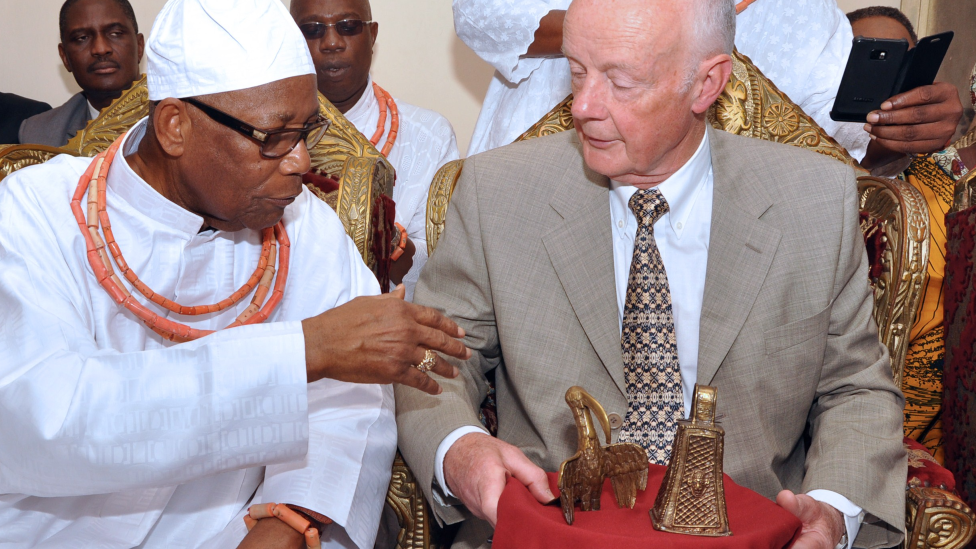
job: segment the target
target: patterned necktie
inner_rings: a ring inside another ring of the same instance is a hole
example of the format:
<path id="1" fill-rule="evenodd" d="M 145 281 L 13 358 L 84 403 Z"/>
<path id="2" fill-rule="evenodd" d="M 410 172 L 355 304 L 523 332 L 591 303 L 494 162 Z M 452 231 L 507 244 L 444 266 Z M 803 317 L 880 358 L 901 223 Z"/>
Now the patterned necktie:
<path id="1" fill-rule="evenodd" d="M 665 268 L 653 235 L 653 223 L 670 210 L 667 202 L 657 189 L 637 190 L 628 203 L 637 218 L 638 223 L 624 309 L 621 344 L 629 406 L 619 440 L 638 444 L 646 449 L 651 463 L 668 465 L 678 420 L 684 415 L 681 374 L 678 359 L 671 298 Z"/>

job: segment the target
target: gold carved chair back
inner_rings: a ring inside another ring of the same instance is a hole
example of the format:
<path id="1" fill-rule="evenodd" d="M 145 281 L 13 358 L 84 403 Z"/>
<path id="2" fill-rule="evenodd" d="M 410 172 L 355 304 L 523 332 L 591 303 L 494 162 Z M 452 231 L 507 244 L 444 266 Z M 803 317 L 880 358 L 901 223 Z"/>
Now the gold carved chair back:
<path id="1" fill-rule="evenodd" d="M 872 267 L 870 281 L 875 297 L 874 317 L 879 327 L 879 337 L 888 346 L 895 383 L 901 386 L 911 327 L 920 304 L 929 255 L 929 212 L 923 195 L 913 186 L 903 180 L 862 176 L 858 180 L 859 207 L 861 214 L 861 228 L 865 235 Z"/>
<path id="2" fill-rule="evenodd" d="M 310 186 L 313 192 L 332 206 L 366 262 L 375 272 L 377 261 L 373 251 L 374 219 L 378 206 L 377 196 L 393 197 L 394 169 L 387 159 L 334 108 L 323 96 L 319 94 L 320 112 L 331 120 L 331 125 L 325 137 L 310 152 L 312 171 L 329 174 L 339 181 L 339 190 L 326 194 Z M 144 74 L 132 87 L 81 130 L 63 147 L 58 148 L 31 144 L 13 145 L 0 145 L 0 181 L 12 172 L 24 167 L 42 163 L 60 154 L 92 157 L 107 149 L 116 139 L 149 113 L 148 91 Z"/>

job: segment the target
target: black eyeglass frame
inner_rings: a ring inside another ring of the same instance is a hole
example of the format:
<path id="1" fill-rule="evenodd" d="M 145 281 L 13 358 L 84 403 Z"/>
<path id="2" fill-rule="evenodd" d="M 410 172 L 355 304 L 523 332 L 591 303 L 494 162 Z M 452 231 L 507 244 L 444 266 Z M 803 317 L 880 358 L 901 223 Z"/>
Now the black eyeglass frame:
<path id="1" fill-rule="evenodd" d="M 319 113 L 315 122 L 307 123 L 301 128 L 259 129 L 231 115 L 191 97 L 180 100 L 194 106 L 216 122 L 258 143 L 261 155 L 265 158 L 270 159 L 282 158 L 292 152 L 300 141 L 305 141 L 308 149 L 313 148 L 324 136 L 331 124 L 330 120 Z M 298 138 L 288 150 L 277 155 L 268 153 L 265 149 L 270 139 L 276 135 L 281 135 L 290 133 L 300 134 Z M 319 132 L 314 142 L 309 142 L 308 137 L 318 130 Z"/>
<path id="2" fill-rule="evenodd" d="M 334 23 L 310 22 L 299 25 L 299 28 L 306 40 L 318 40 L 324 37 L 329 27 L 335 27 L 338 34 L 345 37 L 361 35 L 366 26 L 376 22 L 372 20 L 350 19 L 345 19 Z M 339 30 L 338 25 L 345 23 L 351 23 L 356 22 L 363 24 L 358 31 L 350 33 L 345 33 Z M 321 36 L 311 37 L 305 32 L 304 27 L 311 27 L 311 26 L 324 28 Z"/>

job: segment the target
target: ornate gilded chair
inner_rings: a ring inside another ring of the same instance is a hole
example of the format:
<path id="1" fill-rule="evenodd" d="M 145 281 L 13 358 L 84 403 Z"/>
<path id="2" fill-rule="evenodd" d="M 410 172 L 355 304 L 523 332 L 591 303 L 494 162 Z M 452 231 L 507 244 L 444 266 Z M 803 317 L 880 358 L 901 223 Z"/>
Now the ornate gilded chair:
<path id="1" fill-rule="evenodd" d="M 927 206 L 920 192 L 906 182 L 869 177 L 847 152 L 758 70 L 747 57 L 736 52 L 733 57 L 733 72 L 724 92 L 708 112 L 708 119 L 713 127 L 733 133 L 805 148 L 849 164 L 861 174 L 858 181 L 862 228 L 872 264 L 870 279 L 875 299 L 874 316 L 879 325 L 880 339 L 889 348 L 895 381 L 900 385 L 909 342 L 908 335 L 920 301 L 928 253 L 929 227 Z M 915 549 L 938 548 L 962 548 L 972 539 L 975 517 L 965 503 L 946 486 L 932 486 L 926 477 L 910 477 L 907 482 L 906 523 L 907 536 L 905 546 Z M 435 177 L 429 195 L 427 213 L 427 250 L 432 254 L 443 231 L 447 207 L 463 166 L 463 160 L 444 165 Z M 517 140 L 523 140 L 573 129 L 571 95 Z M 932 460 L 928 467 L 946 472 Z M 909 449 L 913 459 L 920 459 L 916 449 Z M 426 514 L 424 524 L 433 523 Z"/>
<path id="2" fill-rule="evenodd" d="M 392 192 L 394 180 L 394 168 L 320 93 L 319 97 L 320 111 L 332 121 L 326 136 L 310 153 L 313 172 L 334 183 L 333 189 L 307 183 L 311 190 L 333 207 L 364 259 L 381 281 L 381 288 L 389 288 L 390 243 L 393 232 Z M 148 114 L 149 104 L 145 75 L 65 145 L 59 148 L 37 145 L 0 145 L 0 182 L 7 175 L 23 167 L 42 163 L 60 154 L 91 157 L 107 149 L 115 139 Z"/>

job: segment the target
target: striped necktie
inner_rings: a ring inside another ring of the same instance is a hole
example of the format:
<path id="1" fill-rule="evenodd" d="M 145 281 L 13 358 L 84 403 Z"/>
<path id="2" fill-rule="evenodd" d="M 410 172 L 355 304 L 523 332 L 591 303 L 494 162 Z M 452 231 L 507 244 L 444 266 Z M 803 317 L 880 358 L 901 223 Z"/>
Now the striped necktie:
<path id="1" fill-rule="evenodd" d="M 619 437 L 620 441 L 636 443 L 647 450 L 650 463 L 668 465 L 679 418 L 683 418 L 683 396 L 681 374 L 678 359 L 671 297 L 665 268 L 654 238 L 653 224 L 670 209 L 659 189 L 637 190 L 628 203 L 638 222 L 625 302 L 621 342 L 628 401 L 628 411 Z"/>

